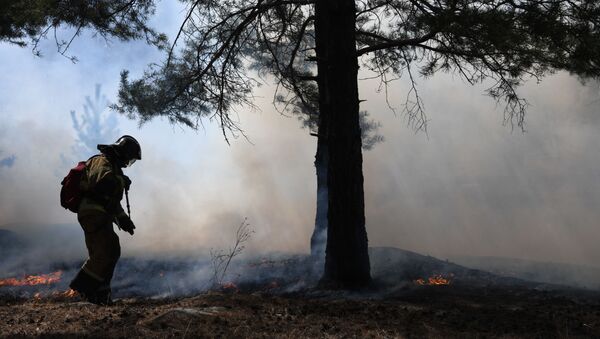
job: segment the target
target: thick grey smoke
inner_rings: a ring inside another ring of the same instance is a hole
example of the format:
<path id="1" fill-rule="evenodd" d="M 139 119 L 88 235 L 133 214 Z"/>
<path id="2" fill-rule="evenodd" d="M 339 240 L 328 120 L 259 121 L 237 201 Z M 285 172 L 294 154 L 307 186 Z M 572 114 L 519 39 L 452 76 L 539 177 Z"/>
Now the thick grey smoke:
<path id="1" fill-rule="evenodd" d="M 600 142 L 598 134 L 598 86 L 591 84 L 585 87 L 564 73 L 547 79 L 541 85 L 529 84 L 521 92 L 530 102 L 525 133 L 502 126 L 502 106 L 494 112 L 492 100 L 482 95 L 482 88 L 470 88 L 449 77 L 440 77 L 422 84 L 422 92 L 430 121 L 428 137 L 398 127 L 397 119 L 385 119 L 383 130 L 387 142 L 366 155 L 367 218 L 371 243 L 392 245 L 441 256 L 456 254 L 507 256 L 549 261 L 560 261 L 595 265 L 600 257 L 600 253 L 593 244 L 600 235 L 600 230 L 596 227 L 599 216 L 600 190 L 599 171 L 600 153 L 595 146 Z M 385 107 L 378 101 L 372 103 L 374 110 L 385 111 Z"/>

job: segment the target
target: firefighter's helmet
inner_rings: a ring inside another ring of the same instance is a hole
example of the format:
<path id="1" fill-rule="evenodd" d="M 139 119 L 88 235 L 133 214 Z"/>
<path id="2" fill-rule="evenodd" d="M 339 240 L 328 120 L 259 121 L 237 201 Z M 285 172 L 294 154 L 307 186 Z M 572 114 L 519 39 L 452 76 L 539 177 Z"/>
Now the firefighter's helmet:
<path id="1" fill-rule="evenodd" d="M 136 139 L 128 135 L 124 135 L 117 140 L 113 145 L 117 155 L 123 163 L 125 167 L 129 167 L 137 160 L 141 160 L 141 149 L 140 145 Z"/>

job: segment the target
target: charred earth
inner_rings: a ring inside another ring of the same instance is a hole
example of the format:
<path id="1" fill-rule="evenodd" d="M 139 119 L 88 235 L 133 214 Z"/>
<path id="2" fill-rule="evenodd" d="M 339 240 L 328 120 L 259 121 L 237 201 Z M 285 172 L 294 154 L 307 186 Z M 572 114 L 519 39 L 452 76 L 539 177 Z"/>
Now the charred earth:
<path id="1" fill-rule="evenodd" d="M 273 255 L 263 258 L 237 260 L 224 279 L 217 284 L 211 278 L 211 260 L 196 260 L 125 258 L 119 264 L 115 284 L 117 302 L 113 306 L 101 307 L 83 302 L 69 292 L 66 286 L 80 263 L 63 262 L 45 266 L 46 271 L 28 275 L 0 276 L 0 336 L 113 337 L 327 337 L 458 337 L 527 337 L 600 337 L 600 294 L 593 290 L 503 276 L 394 248 L 371 248 L 370 252 L 374 282 L 370 288 L 358 291 L 332 291 L 315 288 L 320 272 L 309 256 Z"/>

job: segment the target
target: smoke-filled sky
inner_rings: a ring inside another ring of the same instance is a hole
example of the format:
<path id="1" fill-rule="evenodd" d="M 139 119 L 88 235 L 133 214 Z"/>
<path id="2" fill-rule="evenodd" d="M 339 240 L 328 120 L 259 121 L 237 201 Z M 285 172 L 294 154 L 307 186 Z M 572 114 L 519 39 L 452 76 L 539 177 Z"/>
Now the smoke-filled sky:
<path id="1" fill-rule="evenodd" d="M 600 93 L 597 83 L 582 84 L 570 75 L 558 73 L 538 84 L 532 81 L 520 90 L 530 102 L 525 133 L 502 125 L 504 110 L 484 94 L 485 86 L 471 87 L 451 74 L 417 80 L 429 120 L 429 134 L 413 132 L 402 116 L 393 114 L 373 80 L 360 82 L 362 107 L 383 124 L 380 131 L 386 140 L 364 155 L 367 229 L 371 246 L 394 246 L 443 257 L 454 255 L 500 256 L 595 265 L 600 259 L 600 223 L 600 111 Z M 137 122 L 118 116 L 118 131 L 135 136 L 143 146 L 143 159 L 125 172 L 133 179 L 131 194 L 132 217 L 138 229 L 134 237 L 121 233 L 124 253 L 178 252 L 229 245 L 234 229 L 247 217 L 255 232 L 248 246 L 255 251 L 307 252 L 314 221 L 316 181 L 313 164 L 316 142 L 295 118 L 280 115 L 271 105 L 272 88 L 263 85 L 256 93 L 259 110 L 238 109 L 240 123 L 252 143 L 240 137 L 227 146 L 216 124 L 204 121 L 204 129 L 195 132 L 157 119 L 138 128 Z M 109 43 L 88 33 L 76 39 L 69 52 L 80 60 L 75 64 L 55 52 L 54 41 L 44 41 L 42 58 L 34 57 L 30 49 L 0 43 L 0 225 L 19 231 L 19 226 L 76 223 L 75 215 L 59 207 L 60 180 L 78 159 L 73 153 L 77 137 L 69 112 L 83 113 L 86 95 L 93 98 L 97 83 L 110 102 L 116 98 L 120 70 L 129 69 L 134 77 L 142 73 L 147 63 L 160 62 L 163 54 L 141 42 L 124 43 L 113 41 Z M 162 2 L 152 23 L 173 38 L 183 14 L 177 2 Z M 400 108 L 408 88 L 405 78 L 389 88 L 391 104 Z M 82 242 L 78 232 L 72 242 Z"/>

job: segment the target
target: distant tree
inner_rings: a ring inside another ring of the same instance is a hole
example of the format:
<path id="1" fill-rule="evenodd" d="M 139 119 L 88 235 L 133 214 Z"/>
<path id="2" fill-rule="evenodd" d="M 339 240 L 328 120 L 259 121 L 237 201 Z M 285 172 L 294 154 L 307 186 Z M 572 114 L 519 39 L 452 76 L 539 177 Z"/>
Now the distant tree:
<path id="1" fill-rule="evenodd" d="M 4 167 L 9 168 L 13 166 L 15 162 L 17 157 L 14 154 L 6 157 L 0 158 L 0 168 Z M 2 153 L 1 151 L 0 154 Z"/>
<path id="2" fill-rule="evenodd" d="M 415 80 L 418 75 L 428 77 L 440 71 L 457 74 L 471 84 L 493 81 L 487 92 L 494 99 L 505 102 L 505 122 L 523 127 L 526 101 L 517 94 L 517 87 L 527 78 L 539 79 L 556 70 L 565 70 L 586 78 L 600 76 L 600 3 L 589 0 L 570 1 L 498 0 L 473 1 L 457 0 L 269 0 L 246 1 L 227 0 L 216 2 L 188 1 L 188 11 L 166 61 L 161 65 L 151 67 L 140 80 L 130 81 L 127 72 L 123 72 L 118 110 L 145 121 L 157 116 L 167 116 L 171 121 L 197 127 L 197 119 L 204 117 L 218 120 L 226 139 L 229 130 L 234 136 L 241 131 L 229 114 L 239 105 L 253 106 L 252 88 L 260 81 L 248 71 L 250 67 L 269 77 L 277 86 L 279 103 L 318 116 L 318 135 L 317 158 L 325 157 L 327 162 L 328 208 L 328 237 L 323 281 L 339 286 L 363 286 L 370 282 L 370 274 L 365 225 L 361 143 L 357 78 L 359 65 L 379 76 L 385 87 L 390 79 L 405 76 L 412 81 L 404 111 L 415 130 L 425 129 L 427 122 Z M 180 38 L 185 42 L 179 52 L 174 49 Z"/>
<path id="3" fill-rule="evenodd" d="M 108 110 L 108 101 L 105 96 L 101 94 L 101 84 L 95 84 L 95 92 L 93 100 L 90 96 L 85 96 L 84 112 L 78 115 L 74 110 L 70 112 L 74 130 L 77 134 L 76 144 L 72 147 L 75 154 L 81 159 L 97 151 L 97 145 L 117 140 L 120 133 L 118 129 L 118 121 L 115 113 Z"/>

